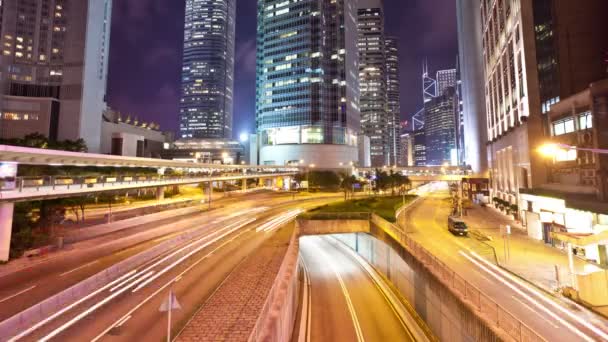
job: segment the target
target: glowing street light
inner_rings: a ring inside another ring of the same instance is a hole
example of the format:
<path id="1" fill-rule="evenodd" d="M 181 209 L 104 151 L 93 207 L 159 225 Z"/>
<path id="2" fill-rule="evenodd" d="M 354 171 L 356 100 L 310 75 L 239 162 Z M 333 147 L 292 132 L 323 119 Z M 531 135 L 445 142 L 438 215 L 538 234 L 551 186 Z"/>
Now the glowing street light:
<path id="1" fill-rule="evenodd" d="M 552 157 L 556 155 L 560 151 L 565 150 L 569 150 L 584 151 L 601 154 L 608 154 L 608 149 L 586 148 L 581 148 L 561 143 L 547 143 L 540 146 L 537 150 L 541 155 L 548 157 Z"/>

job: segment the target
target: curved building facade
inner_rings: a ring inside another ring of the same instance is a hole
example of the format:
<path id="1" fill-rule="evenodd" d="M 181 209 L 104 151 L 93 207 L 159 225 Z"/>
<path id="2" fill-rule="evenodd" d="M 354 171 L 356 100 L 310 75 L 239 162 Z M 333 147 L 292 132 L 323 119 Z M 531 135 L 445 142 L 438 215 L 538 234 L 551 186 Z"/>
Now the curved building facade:
<path id="1" fill-rule="evenodd" d="M 351 0 L 305 0 L 296 2 L 269 0 L 258 0 L 257 66 L 256 93 L 256 122 L 260 140 L 260 164 L 284 164 L 301 162 L 327 168 L 338 167 L 340 163 L 357 162 L 357 137 L 360 125 L 358 71 L 356 8 Z"/>
<path id="2" fill-rule="evenodd" d="M 233 98 L 235 41 L 235 28 L 236 0 L 187 0 L 185 11 L 184 44 L 182 71 L 182 92 L 179 117 L 180 125 L 179 135 L 181 139 L 198 138 L 205 138 L 228 139 L 232 138 Z"/>

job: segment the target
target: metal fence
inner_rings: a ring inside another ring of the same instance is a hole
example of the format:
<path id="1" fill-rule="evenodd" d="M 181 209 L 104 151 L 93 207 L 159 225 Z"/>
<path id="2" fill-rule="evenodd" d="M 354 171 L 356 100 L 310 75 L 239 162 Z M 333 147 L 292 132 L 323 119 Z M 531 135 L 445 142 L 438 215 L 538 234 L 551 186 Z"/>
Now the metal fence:
<path id="1" fill-rule="evenodd" d="M 441 261 L 419 244 L 409 237 L 405 231 L 399 227 L 372 213 L 371 221 L 391 236 L 438 279 L 446 286 L 462 301 L 472 306 L 482 319 L 495 328 L 505 333 L 510 337 L 517 341 L 544 341 L 544 339 L 519 319 L 497 303 L 475 286 L 462 277 Z M 404 216 L 405 210 L 399 210 L 400 214 Z"/>

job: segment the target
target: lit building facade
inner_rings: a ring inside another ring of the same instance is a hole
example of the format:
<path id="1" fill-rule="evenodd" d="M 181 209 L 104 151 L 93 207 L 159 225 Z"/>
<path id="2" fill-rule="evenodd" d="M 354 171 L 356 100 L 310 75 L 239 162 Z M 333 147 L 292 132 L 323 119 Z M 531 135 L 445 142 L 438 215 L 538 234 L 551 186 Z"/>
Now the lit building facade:
<path id="1" fill-rule="evenodd" d="M 358 162 L 357 138 L 360 128 L 357 34 L 357 9 L 353 1 L 307 0 L 297 2 L 265 0 L 258 0 L 258 7 L 256 101 L 256 122 L 260 143 L 259 164 L 285 165 L 302 161 L 320 168 L 338 168 L 341 163 Z"/>
<path id="2" fill-rule="evenodd" d="M 179 113 L 179 137 L 183 139 L 193 138 L 198 139 L 232 139 L 235 33 L 236 0 L 187 0 L 185 10 L 184 45 L 181 80 L 182 84 L 182 90 Z"/>
<path id="3" fill-rule="evenodd" d="M 361 117 L 361 128 L 363 133 L 371 138 L 371 162 L 374 167 L 389 165 L 395 161 L 390 152 L 395 151 L 394 144 L 394 132 L 395 124 L 393 115 L 390 111 L 388 100 L 388 86 L 387 55 L 384 28 L 384 7 L 383 0 L 360 0 L 358 4 L 358 27 L 359 35 L 358 40 L 359 56 L 360 60 L 359 69 Z"/>
<path id="4" fill-rule="evenodd" d="M 426 137 L 424 129 L 419 130 L 415 130 L 413 133 L 414 149 L 413 155 L 414 153 L 414 166 L 420 167 L 427 165 L 426 152 L 427 154 L 426 143 Z"/>
<path id="5" fill-rule="evenodd" d="M 426 166 L 438 166 L 447 164 L 454 167 L 458 164 L 457 159 L 456 115 L 455 87 L 449 87 L 444 90 L 443 94 L 432 99 L 425 104 L 425 127 L 424 125 L 426 148 Z"/>
<path id="6" fill-rule="evenodd" d="M 387 36 L 385 40 L 386 66 L 386 72 L 387 106 L 387 110 L 390 122 L 391 147 L 391 164 L 398 165 L 403 153 L 400 142 L 400 122 L 401 118 L 400 85 L 399 50 L 398 38 Z"/>
<path id="7" fill-rule="evenodd" d="M 482 32 L 481 13 L 479 9 L 479 0 L 457 0 L 457 20 L 459 51 L 459 62 L 458 66 L 461 82 L 459 96 L 462 102 L 462 133 L 465 138 L 461 139 L 463 143 L 461 148 L 464 164 L 469 165 L 474 173 L 483 176 L 487 176 L 488 170 L 488 164 L 486 148 L 487 136 L 485 92 L 484 60 L 482 50 Z"/>
<path id="8" fill-rule="evenodd" d="M 547 115 L 549 136 L 547 142 L 575 147 L 578 149 L 556 148 L 553 155 L 546 156 L 548 171 L 547 182 L 530 189 L 522 190 L 521 198 L 523 213 L 529 236 L 557 247 L 564 248 L 569 244 L 579 252 L 577 254 L 604 266 L 608 266 L 608 155 L 593 152 L 599 150 L 608 150 L 608 137 L 603 133 L 608 132 L 608 79 L 590 84 L 588 88 L 553 105 Z"/>
<path id="9" fill-rule="evenodd" d="M 405 167 L 409 167 L 416 166 L 414 162 L 414 132 L 406 132 L 400 135 L 400 149 L 401 153 L 399 162 L 397 166 Z"/>
<path id="10" fill-rule="evenodd" d="M 456 87 L 457 79 L 457 69 L 447 69 L 445 70 L 441 70 L 437 71 L 436 75 L 437 91 L 437 96 L 442 95 L 446 89 L 452 87 L 452 88 Z"/>
<path id="11" fill-rule="evenodd" d="M 0 132 L 3 138 L 20 138 L 27 134 L 40 133 L 52 140 L 71 140 L 84 139 L 90 152 L 99 152 L 102 116 L 106 106 L 105 102 L 107 78 L 112 6 L 112 0 L 83 0 L 79 1 L 61 0 L 9 0 L 0 2 L 1 22 L 0 35 L 1 49 L 0 72 L 2 76 L 2 116 L 0 120 Z"/>

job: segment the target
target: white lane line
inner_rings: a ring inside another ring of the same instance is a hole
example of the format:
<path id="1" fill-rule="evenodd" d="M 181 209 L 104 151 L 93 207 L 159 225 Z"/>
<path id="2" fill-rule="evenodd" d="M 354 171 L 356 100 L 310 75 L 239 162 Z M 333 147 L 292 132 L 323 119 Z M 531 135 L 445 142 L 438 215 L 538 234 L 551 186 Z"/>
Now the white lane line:
<path id="1" fill-rule="evenodd" d="M 24 293 L 31 290 L 37 286 L 38 285 L 34 285 L 32 286 L 14 294 L 4 298 L 0 300 L 0 303 L 7 301 Z"/>
<path id="2" fill-rule="evenodd" d="M 476 253 L 473 251 L 469 252 L 476 258 L 494 270 L 502 275 L 503 277 L 508 279 L 530 292 L 543 301 L 553 307 L 580 324 L 584 326 L 598 335 L 604 340 L 608 341 L 608 333 L 590 323 L 586 320 L 574 314 L 570 311 L 557 304 L 548 298 L 543 294 L 539 291 L 526 284 L 512 275 L 495 265 L 488 262 Z"/>
<path id="3" fill-rule="evenodd" d="M 132 317 L 131 315 L 127 315 L 116 324 L 115 327 L 119 327 L 121 326 Z"/>
<path id="4" fill-rule="evenodd" d="M 517 301 L 518 302 L 529 310 L 533 312 L 533 313 L 537 313 L 535 310 L 526 303 L 516 297 L 512 295 L 513 300 Z M 555 328 L 557 329 L 560 328 L 551 321 L 541 316 L 546 322 Z"/>
<path id="5" fill-rule="evenodd" d="M 132 315 L 136 311 L 160 293 L 169 286 L 178 280 L 183 278 L 184 275 L 201 262 L 206 259 L 210 256 L 229 243 L 228 241 L 222 244 L 195 262 L 182 272 L 159 288 L 153 293 L 138 304 L 125 315 L 116 322 L 111 325 L 105 330 L 92 340 L 91 342 L 96 342 L 100 340 L 104 336 L 113 328 L 116 323 L 128 315 Z M 252 230 L 253 229 L 248 229 L 237 234 L 237 238 L 238 237 Z"/>
<path id="6" fill-rule="evenodd" d="M 37 329 L 71 309 L 83 302 L 105 290 L 111 287 L 115 284 L 130 276 L 137 271 L 134 270 L 127 273 L 115 280 L 111 282 L 99 289 L 93 292 L 73 303 L 34 325 L 8 340 L 9 342 L 13 342 L 18 340 L 30 334 Z"/>
<path id="7" fill-rule="evenodd" d="M 300 262 L 302 266 L 304 279 L 302 298 L 302 307 L 300 317 L 300 327 L 298 335 L 298 342 L 310 342 L 311 308 L 311 304 L 310 283 L 307 266 L 303 258 L 300 255 Z M 301 321 L 305 319 L 305 322 Z"/>
<path id="8" fill-rule="evenodd" d="M 96 260 L 78 267 L 71 270 L 63 273 L 58 276 L 61 277 L 62 277 L 69 274 L 84 268 L 97 263 L 100 261 Z"/>
<path id="9" fill-rule="evenodd" d="M 84 311 L 47 335 L 39 340 L 39 342 L 45 342 L 56 336 L 67 329 L 74 324 L 91 313 L 107 303 L 114 298 L 127 290 L 131 287 L 142 281 L 154 273 L 152 271 L 137 279 L 122 289 L 107 297 L 93 306 Z"/>
<path id="10" fill-rule="evenodd" d="M 499 275 L 488 268 L 472 257 L 466 254 L 462 251 L 458 252 L 468 260 L 511 289 L 545 313 L 554 319 L 559 322 L 571 331 L 586 341 L 592 342 L 594 339 L 590 337 L 571 324 L 560 317 L 543 305 L 509 282 L 504 279 Z"/>
<path id="11" fill-rule="evenodd" d="M 358 341 L 361 342 L 365 342 L 364 338 L 360 324 L 353 304 L 350 295 L 342 278 L 335 266 L 331 257 L 317 244 L 317 248 L 319 252 L 319 254 L 323 254 L 325 256 L 326 264 L 332 271 L 335 275 L 338 280 L 341 290 L 346 301 L 348 310 L 350 314 Z"/>
<path id="12" fill-rule="evenodd" d="M 252 219 L 241 221 L 239 225 L 229 230 L 223 234 L 199 246 L 180 258 L 151 277 L 137 286 L 137 287 L 131 291 L 135 292 L 149 284 L 178 265 L 180 264 L 194 254 L 214 243 L 246 225 L 251 223 L 257 219 L 253 218 Z"/>

